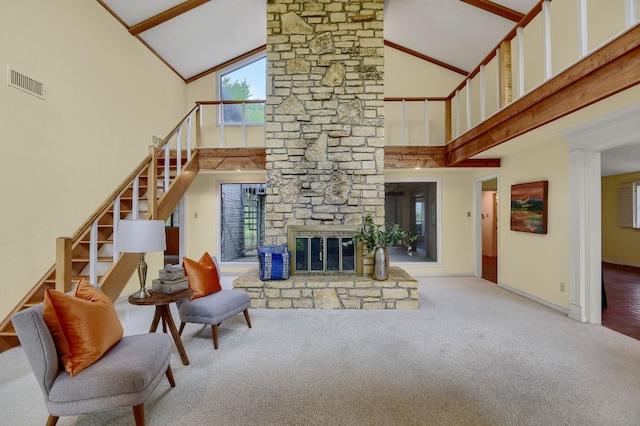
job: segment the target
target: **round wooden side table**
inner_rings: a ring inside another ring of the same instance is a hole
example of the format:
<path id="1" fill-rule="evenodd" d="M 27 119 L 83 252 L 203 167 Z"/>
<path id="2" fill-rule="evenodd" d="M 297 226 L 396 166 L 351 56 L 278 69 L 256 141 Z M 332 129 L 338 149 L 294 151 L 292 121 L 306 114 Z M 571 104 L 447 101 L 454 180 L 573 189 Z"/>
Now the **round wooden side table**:
<path id="1" fill-rule="evenodd" d="M 151 296 L 144 298 L 135 298 L 131 296 L 128 299 L 130 304 L 142 306 L 155 306 L 155 314 L 149 332 L 155 332 L 159 323 L 160 319 L 162 319 L 163 332 L 166 333 L 168 327 L 172 336 L 184 365 L 188 365 L 189 361 L 187 356 L 179 334 L 177 330 L 170 311 L 170 304 L 182 300 L 191 296 L 192 291 L 190 288 L 170 294 L 155 293 L 150 291 Z"/>

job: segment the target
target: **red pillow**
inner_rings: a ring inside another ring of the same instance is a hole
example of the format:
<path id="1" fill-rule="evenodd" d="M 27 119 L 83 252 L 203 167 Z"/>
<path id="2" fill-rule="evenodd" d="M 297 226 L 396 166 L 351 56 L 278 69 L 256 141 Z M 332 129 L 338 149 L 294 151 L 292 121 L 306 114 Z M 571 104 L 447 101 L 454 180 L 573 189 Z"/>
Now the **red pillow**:
<path id="1" fill-rule="evenodd" d="M 218 270 L 210 255 L 206 251 L 198 262 L 185 257 L 182 265 L 188 278 L 190 287 L 193 292 L 190 298 L 190 300 L 206 296 L 215 292 L 222 291 Z"/>
<path id="2" fill-rule="evenodd" d="M 46 323 L 51 332 L 64 368 L 72 377 L 96 361 L 123 337 L 124 331 L 111 300 L 106 295 L 83 279 L 80 279 L 73 296 L 50 288 L 46 289 L 43 306 L 43 316 Z"/>

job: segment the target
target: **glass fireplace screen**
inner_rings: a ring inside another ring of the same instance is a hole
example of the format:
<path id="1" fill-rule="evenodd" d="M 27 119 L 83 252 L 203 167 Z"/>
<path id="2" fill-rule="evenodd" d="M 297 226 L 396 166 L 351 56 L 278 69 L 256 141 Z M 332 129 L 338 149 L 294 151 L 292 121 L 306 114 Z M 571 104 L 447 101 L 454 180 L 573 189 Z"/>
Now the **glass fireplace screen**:
<path id="1" fill-rule="evenodd" d="M 333 274 L 356 274 L 358 267 L 357 247 L 351 243 L 355 230 L 351 229 L 341 229 L 340 226 L 289 226 L 296 229 L 289 229 L 289 245 L 292 249 L 292 273 Z"/>

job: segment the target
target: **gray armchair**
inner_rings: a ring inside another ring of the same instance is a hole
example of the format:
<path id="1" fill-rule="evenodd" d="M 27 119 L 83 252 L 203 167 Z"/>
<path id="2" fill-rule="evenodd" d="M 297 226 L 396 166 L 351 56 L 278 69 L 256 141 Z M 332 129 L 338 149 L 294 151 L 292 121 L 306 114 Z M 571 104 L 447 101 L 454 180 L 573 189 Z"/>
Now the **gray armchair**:
<path id="1" fill-rule="evenodd" d="M 46 425 L 55 425 L 60 416 L 80 415 L 113 408 L 127 406 L 133 406 L 136 425 L 144 425 L 144 402 L 165 374 L 171 386 L 175 386 L 170 363 L 172 341 L 167 334 L 150 334 L 125 336 L 96 362 L 72 377 L 61 367 L 53 338 L 42 316 L 42 304 L 17 312 L 12 318 L 13 325 L 39 385 L 43 393 L 49 417 Z"/>

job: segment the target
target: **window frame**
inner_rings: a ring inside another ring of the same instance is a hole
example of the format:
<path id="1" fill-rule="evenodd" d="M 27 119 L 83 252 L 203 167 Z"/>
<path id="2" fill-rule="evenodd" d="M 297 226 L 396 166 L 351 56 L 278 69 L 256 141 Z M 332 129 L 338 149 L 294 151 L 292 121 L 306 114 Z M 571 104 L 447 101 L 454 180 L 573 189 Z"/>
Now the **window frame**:
<path id="1" fill-rule="evenodd" d="M 385 184 L 402 183 L 436 183 L 436 212 L 435 210 L 436 218 L 436 241 L 437 259 L 434 261 L 419 261 L 411 262 L 411 264 L 417 264 L 430 266 L 433 265 L 442 265 L 442 216 L 442 178 L 385 178 Z M 424 212 L 425 216 L 431 212 Z M 397 263 L 401 264 L 404 262 L 399 262 Z M 385 219 L 386 217 L 386 211 L 385 213 Z"/>
<path id="2" fill-rule="evenodd" d="M 263 59 L 265 60 L 265 99 L 261 99 L 265 101 L 264 107 L 266 104 L 266 52 L 260 52 L 245 58 L 244 58 L 217 70 L 216 75 L 216 89 L 218 100 L 224 100 L 222 96 L 222 81 L 223 77 L 240 69 Z M 217 126 L 230 127 L 254 127 L 265 126 L 266 122 L 266 113 L 265 116 L 265 122 L 259 123 L 252 123 L 248 122 L 242 123 L 223 122 L 224 116 L 224 105 L 220 104 L 217 113 Z M 242 118 L 246 121 L 246 115 Z"/>
<path id="3" fill-rule="evenodd" d="M 241 179 L 235 179 L 225 180 L 217 182 L 217 193 L 215 196 L 215 201 L 217 206 L 216 210 L 217 218 L 217 230 L 215 230 L 215 238 L 218 254 L 217 259 L 221 265 L 236 266 L 250 266 L 256 264 L 258 261 L 257 254 L 255 260 L 243 260 L 237 261 L 235 260 L 223 261 L 223 254 L 222 237 L 223 227 L 222 223 L 223 217 L 223 203 L 222 199 L 223 193 L 222 186 L 231 184 L 242 185 L 261 184 L 266 186 L 266 178 L 264 179 L 249 179 L 245 180 Z"/>

